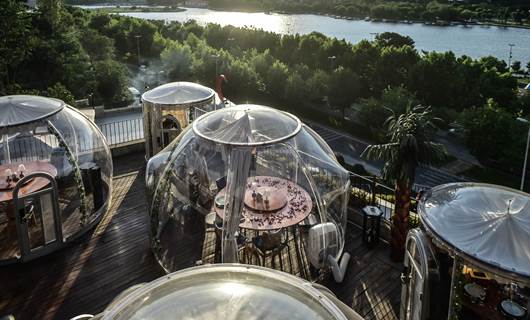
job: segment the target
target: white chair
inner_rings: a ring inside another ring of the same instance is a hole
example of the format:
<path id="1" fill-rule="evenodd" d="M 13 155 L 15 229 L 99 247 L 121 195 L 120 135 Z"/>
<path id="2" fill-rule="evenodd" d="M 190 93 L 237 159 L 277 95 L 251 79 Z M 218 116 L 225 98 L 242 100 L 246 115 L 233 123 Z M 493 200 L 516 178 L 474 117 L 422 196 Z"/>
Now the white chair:
<path id="1" fill-rule="evenodd" d="M 312 266 L 318 269 L 328 266 L 331 268 L 334 279 L 337 283 L 341 283 L 344 278 L 350 257 L 349 253 L 345 252 L 343 254 L 339 259 L 335 258 L 338 252 L 340 246 L 337 227 L 334 223 L 328 222 L 315 225 L 310 228 L 308 233 L 307 256 Z"/>

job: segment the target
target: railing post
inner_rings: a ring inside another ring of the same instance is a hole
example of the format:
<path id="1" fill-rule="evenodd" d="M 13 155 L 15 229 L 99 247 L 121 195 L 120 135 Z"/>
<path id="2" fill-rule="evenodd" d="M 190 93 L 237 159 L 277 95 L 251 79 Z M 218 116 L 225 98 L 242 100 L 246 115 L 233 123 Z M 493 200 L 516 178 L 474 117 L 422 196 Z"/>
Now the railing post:
<path id="1" fill-rule="evenodd" d="M 124 143 L 144 139 L 143 124 L 143 118 L 138 118 L 136 119 L 129 119 L 117 121 L 106 123 L 99 125 L 101 131 L 106 138 L 109 145 L 112 146 Z"/>
<path id="2" fill-rule="evenodd" d="M 376 197 L 377 178 L 376 176 L 373 176 L 372 179 L 372 184 L 371 201 L 371 205 L 373 206 L 375 205 Z"/>

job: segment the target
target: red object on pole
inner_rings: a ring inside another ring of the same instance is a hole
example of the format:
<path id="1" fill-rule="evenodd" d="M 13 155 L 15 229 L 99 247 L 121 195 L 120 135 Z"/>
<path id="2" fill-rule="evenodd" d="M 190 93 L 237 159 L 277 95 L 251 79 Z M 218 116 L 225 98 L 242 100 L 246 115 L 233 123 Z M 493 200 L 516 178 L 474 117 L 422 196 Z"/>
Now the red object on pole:
<path id="1" fill-rule="evenodd" d="M 225 102 L 225 98 L 222 92 L 222 83 L 227 81 L 226 77 L 222 74 L 216 77 L 216 88 L 215 90 L 219 97 L 223 103 Z"/>

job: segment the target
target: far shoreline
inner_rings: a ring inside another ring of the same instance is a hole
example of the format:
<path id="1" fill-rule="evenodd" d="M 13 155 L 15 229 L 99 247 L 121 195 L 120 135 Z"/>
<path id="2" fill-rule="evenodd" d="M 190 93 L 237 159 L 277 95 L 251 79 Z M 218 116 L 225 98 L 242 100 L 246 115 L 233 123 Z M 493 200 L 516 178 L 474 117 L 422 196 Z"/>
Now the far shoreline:
<path id="1" fill-rule="evenodd" d="M 262 13 L 269 14 L 296 15 L 302 15 L 306 14 L 311 15 L 323 16 L 335 19 L 357 21 L 362 20 L 375 23 L 402 24 L 422 24 L 430 26 L 444 27 L 461 26 L 480 26 L 504 28 L 530 29 L 530 25 L 508 24 L 498 23 L 486 21 L 479 21 L 467 23 L 460 21 L 440 21 L 418 20 L 410 20 L 404 19 L 400 20 L 386 19 L 377 19 L 347 16 L 340 16 L 326 13 L 312 12 L 295 12 L 277 11 L 249 10 L 222 8 L 187 6 L 183 5 L 179 6 L 149 5 L 141 4 L 133 4 L 127 3 L 119 4 L 99 3 L 101 4 L 71 5 L 78 7 L 82 6 L 87 9 L 92 10 L 100 10 L 112 13 L 149 12 L 183 12 L 190 8 L 203 9 L 220 12 Z M 133 7 L 137 8 L 133 10 L 119 10 Z M 88 7 L 100 7 L 100 8 L 86 8 Z M 100 6 L 106 6 L 106 8 L 102 8 Z"/>

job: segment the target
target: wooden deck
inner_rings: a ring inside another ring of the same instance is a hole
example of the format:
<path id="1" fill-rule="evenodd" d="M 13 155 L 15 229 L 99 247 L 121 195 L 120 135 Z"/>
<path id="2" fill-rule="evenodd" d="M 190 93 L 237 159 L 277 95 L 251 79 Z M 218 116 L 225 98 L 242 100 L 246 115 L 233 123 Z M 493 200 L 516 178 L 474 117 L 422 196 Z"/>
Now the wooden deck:
<path id="1" fill-rule="evenodd" d="M 0 267 L 0 315 L 12 314 L 18 319 L 67 319 L 82 313 L 100 313 L 110 301 L 126 288 L 138 283 L 147 282 L 160 277 L 163 273 L 150 252 L 148 234 L 148 219 L 146 207 L 143 169 L 144 165 L 141 155 L 137 157 L 129 156 L 115 159 L 115 177 L 113 185 L 113 199 L 112 206 L 98 226 L 93 231 L 63 250 L 42 258 L 23 264 Z M 400 281 L 399 280 L 400 266 L 391 264 L 388 259 L 388 250 L 383 244 L 374 250 L 369 250 L 361 244 L 360 231 L 352 225 L 348 228 L 346 250 L 352 254 L 349 269 L 343 283 L 337 284 L 328 279 L 323 283 L 333 290 L 339 298 L 367 319 L 397 319 L 399 312 Z"/>
<path id="2" fill-rule="evenodd" d="M 352 255 L 347 273 L 342 283 L 338 284 L 331 280 L 322 283 L 332 290 L 344 303 L 350 306 L 366 320 L 373 319 L 381 320 L 385 319 L 399 319 L 399 305 L 401 293 L 401 285 L 400 276 L 402 269 L 402 265 L 393 263 L 389 260 L 389 249 L 387 245 L 382 243 L 374 249 L 370 250 L 362 243 L 361 234 L 361 230 L 351 223 L 348 227 L 345 250 Z"/>

